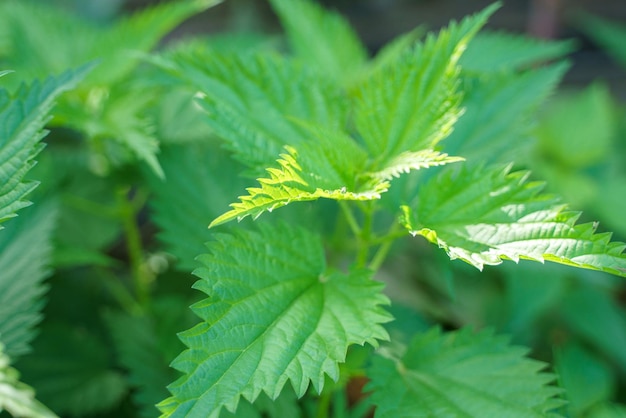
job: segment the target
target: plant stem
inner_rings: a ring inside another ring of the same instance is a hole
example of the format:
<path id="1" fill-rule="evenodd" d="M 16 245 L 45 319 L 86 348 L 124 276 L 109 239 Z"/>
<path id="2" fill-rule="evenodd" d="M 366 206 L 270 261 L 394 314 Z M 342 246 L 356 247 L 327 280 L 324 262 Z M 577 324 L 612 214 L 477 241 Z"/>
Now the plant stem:
<path id="1" fill-rule="evenodd" d="M 327 418 L 329 410 L 332 395 L 333 391 L 327 389 L 322 391 L 319 398 L 317 410 L 316 418 Z"/>
<path id="2" fill-rule="evenodd" d="M 394 222 L 389 231 L 380 241 L 382 243 L 367 267 L 373 271 L 376 271 L 380 268 L 389 252 L 393 244 L 397 238 L 407 235 L 403 232 L 400 236 L 399 227 L 398 223 Z"/>
<path id="3" fill-rule="evenodd" d="M 143 268 L 143 249 L 140 232 L 136 220 L 136 216 L 139 209 L 137 203 L 128 199 L 128 193 L 130 188 L 124 187 L 117 191 L 118 204 L 123 225 L 132 277 L 135 289 L 136 298 L 141 306 L 145 307 L 149 304 L 150 294 L 149 290 L 150 278 L 146 271 Z"/>
<path id="4" fill-rule="evenodd" d="M 364 214 L 364 220 L 363 225 L 361 232 L 358 236 L 359 240 L 359 249 L 357 255 L 357 259 L 356 263 L 358 267 L 364 267 L 366 266 L 372 239 L 373 213 L 371 202 L 367 202 L 364 206 L 363 210 Z"/>
<path id="5" fill-rule="evenodd" d="M 361 236 L 361 229 L 358 223 L 346 201 L 338 201 L 339 205 L 347 221 L 350 228 L 355 236 Z"/>

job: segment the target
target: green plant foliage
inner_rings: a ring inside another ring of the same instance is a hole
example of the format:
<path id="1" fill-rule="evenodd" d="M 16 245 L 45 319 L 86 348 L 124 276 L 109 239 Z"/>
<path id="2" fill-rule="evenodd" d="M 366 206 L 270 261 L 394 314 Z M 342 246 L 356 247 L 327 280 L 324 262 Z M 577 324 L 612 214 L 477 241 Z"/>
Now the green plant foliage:
<path id="1" fill-rule="evenodd" d="M 37 183 L 32 181 L 24 181 L 24 177 L 34 164 L 34 159 L 43 147 L 40 142 L 45 135 L 44 126 L 50 118 L 49 113 L 58 95 L 74 87 L 79 80 L 84 77 L 88 69 L 84 68 L 76 71 L 67 72 L 56 78 L 49 78 L 43 83 L 35 82 L 28 86 L 22 85 L 16 93 L 12 94 L 0 88 L 0 185 L 0 222 L 4 222 L 9 218 L 15 216 L 15 212 L 29 204 L 23 198 L 36 187 Z"/>
<path id="2" fill-rule="evenodd" d="M 236 196 L 236 190 L 243 188 L 245 183 L 238 176 L 241 167 L 228 159 L 224 151 L 210 145 L 198 143 L 164 148 L 161 159 L 166 177 L 165 180 L 152 176 L 151 184 L 155 194 L 153 202 L 154 220 L 161 229 L 160 239 L 165 243 L 168 251 L 178 259 L 177 267 L 189 272 L 199 265 L 194 258 L 205 250 L 204 244 L 213 236 L 206 226 L 223 211 Z M 215 178 L 211 174 L 217 167 L 221 174 L 220 178 Z M 197 193 L 199 189 L 209 193 L 206 194 Z"/>
<path id="3" fill-rule="evenodd" d="M 393 64 L 374 74 L 357 89 L 357 103 L 355 107 L 355 125 L 369 152 L 375 159 L 376 165 L 383 166 L 390 160 L 405 152 L 413 152 L 432 148 L 450 133 L 451 128 L 460 115 L 460 98 L 457 90 L 459 73 L 457 63 L 460 55 L 473 35 L 478 31 L 495 8 L 491 7 L 480 14 L 444 29 L 437 37 L 429 34 L 423 44 L 419 44 L 400 56 Z"/>
<path id="4" fill-rule="evenodd" d="M 57 416 L 34 398 L 34 392 L 32 388 L 25 384 L 19 381 L 19 374 L 15 369 L 11 368 L 8 356 L 3 351 L 3 347 L 0 343 L 0 413 L 6 411 L 16 417 L 43 418 L 54 418 Z"/>
<path id="5" fill-rule="evenodd" d="M 521 172 L 509 173 L 509 169 L 495 168 L 489 169 L 479 166 L 473 169 L 463 169 L 456 173 L 450 171 L 435 178 L 421 188 L 415 207 L 405 206 L 402 222 L 413 235 L 421 235 L 445 250 L 452 259 L 458 258 L 480 269 L 485 265 L 500 264 L 503 258 L 517 261 L 521 258 L 537 261 L 549 261 L 608 272 L 626 277 L 626 256 L 623 252 L 626 245 L 618 242 L 610 243 L 611 233 L 595 234 L 596 225 L 590 223 L 575 225 L 580 213 L 569 212 L 551 196 L 540 194 L 543 184 L 535 182 L 525 182 L 529 173 Z"/>
<path id="6" fill-rule="evenodd" d="M 180 351 L 183 347 L 179 340 L 174 335 L 186 321 L 187 305 L 185 301 L 172 298 L 162 298 L 149 314 L 138 314 L 132 315 L 121 312 L 108 312 L 105 316 L 106 322 L 110 330 L 121 365 L 129 371 L 128 381 L 135 389 L 132 396 L 134 401 L 139 407 L 139 417 L 153 417 L 159 412 L 154 405 L 168 395 L 166 387 L 176 376 L 175 371 L 169 367 L 169 363 Z"/>
<path id="7" fill-rule="evenodd" d="M 616 126 L 612 100 L 607 87 L 600 84 L 596 84 L 576 94 L 569 95 L 565 94 L 557 97 L 550 103 L 550 107 L 544 111 L 536 133 L 540 142 L 540 148 L 549 158 L 567 166 L 586 167 L 603 162 L 608 154 L 615 136 Z"/>
<path id="8" fill-rule="evenodd" d="M 475 333 L 468 329 L 445 334 L 436 328 L 415 338 L 401 356 L 388 358 L 380 356 L 375 357 L 372 367 L 368 372 L 371 382 L 368 386 L 369 390 L 373 390 L 372 401 L 377 407 L 375 418 L 394 417 L 422 417 L 447 416 L 483 417 L 488 410 L 492 416 L 525 417 L 559 416 L 546 414 L 564 403 L 555 397 L 560 390 L 546 385 L 556 377 L 549 374 L 539 372 L 546 364 L 525 358 L 526 349 L 509 345 L 508 338 L 494 336 L 492 332 L 486 331 Z"/>
<path id="9" fill-rule="evenodd" d="M 98 62 L 97 67 L 89 74 L 76 92 L 60 102 L 57 114 L 57 120 L 82 132 L 93 141 L 116 141 L 138 158 L 145 161 L 157 174 L 163 175 L 156 156 L 159 148 L 150 123 L 143 114 L 148 103 L 154 99 L 154 92 L 140 87 L 130 76 L 136 67 L 140 53 L 152 50 L 164 35 L 188 17 L 215 4 L 217 0 L 188 0 L 164 3 L 122 19 L 109 27 L 88 23 L 82 18 L 45 5 L 18 1 L 8 1 L 0 5 L 0 13 L 7 18 L 9 25 L 5 30 L 6 41 L 10 46 L 6 57 L 0 56 L 0 62 L 18 71 L 21 77 L 30 78 L 53 74 L 91 62 Z M 114 161 L 116 156 L 109 155 Z M 123 161 L 131 157 L 124 156 Z"/>
<path id="10" fill-rule="evenodd" d="M 51 261 L 51 237 L 56 218 L 57 206 L 50 201 L 24 211 L 24 216 L 9 224 L 0 236 L 0 296 L 0 340 L 4 347 L 4 353 L 14 360 L 30 351 L 30 343 L 35 335 L 35 327 L 42 319 L 41 311 L 43 303 L 43 296 L 47 289 L 42 281 L 50 274 L 48 267 Z"/>
<path id="11" fill-rule="evenodd" d="M 299 397 L 303 395 L 311 382 L 318 393 L 323 388 L 325 373 L 335 380 L 339 377 L 337 363 L 345 360 L 347 347 L 351 344 L 377 344 L 377 340 L 389 338 L 381 324 L 390 320 L 390 316 L 379 306 L 389 302 L 380 292 L 382 285 L 371 280 L 369 271 L 353 270 L 346 274 L 327 269 L 320 239 L 303 229 L 282 225 L 260 224 L 258 232 L 248 230 L 228 235 L 220 235 L 208 246 L 212 253 L 199 258 L 204 266 L 194 273 L 202 279 L 194 286 L 211 297 L 194 305 L 193 311 L 205 321 L 180 336 L 189 348 L 174 361 L 173 366 L 186 374 L 169 387 L 174 396 L 162 402 L 160 407 L 165 416 L 217 416 L 223 406 L 234 412 L 241 396 L 253 402 L 262 391 L 272 398 L 278 396 L 286 382 L 290 381 Z M 205 341 L 211 341 L 211 349 L 207 350 Z"/>
<path id="12" fill-rule="evenodd" d="M 358 74 L 367 59 L 367 51 L 354 31 L 347 21 L 339 15 L 323 8 L 316 3 L 305 0 L 270 0 L 272 6 L 278 15 L 284 27 L 289 42 L 297 57 L 303 60 L 310 66 L 328 75 L 328 77 L 339 82 L 349 82 L 351 78 Z"/>
<path id="13" fill-rule="evenodd" d="M 529 154 L 533 141 L 533 115 L 539 105 L 554 89 L 569 66 L 562 63 L 520 73 L 514 72 L 506 72 L 490 75 L 466 76 L 464 80 L 464 95 L 462 103 L 464 114 L 456 124 L 453 131 L 443 144 L 445 151 L 453 155 L 461 155 L 471 161 L 480 161 L 488 163 L 516 161 L 522 162 L 523 156 Z M 483 149 L 493 150 L 488 156 L 484 155 Z"/>
<path id="14" fill-rule="evenodd" d="M 460 60 L 460 64 L 464 70 L 470 73 L 486 74 L 495 74 L 506 71 L 515 70 L 522 70 L 530 68 L 534 65 L 558 59 L 573 51 L 576 45 L 571 41 L 554 41 L 550 42 L 504 32 L 482 31 L 470 43 Z"/>
<path id="15" fill-rule="evenodd" d="M 345 133 L 302 123 L 300 137 L 306 140 L 288 146 L 287 151 L 278 161 L 280 169 L 269 168 L 270 178 L 260 179 L 261 187 L 248 189 L 250 195 L 241 197 L 241 202 L 232 204 L 233 209 L 212 222 L 214 226 L 236 218 L 240 219 L 248 215 L 257 217 L 262 213 L 294 202 L 324 198 L 339 200 L 368 200 L 380 198 L 380 194 L 388 189 L 388 180 L 409 171 L 461 160 L 436 152 L 432 149 L 448 132 L 460 112 L 451 99 L 457 82 L 455 66 L 458 55 L 474 32 L 484 23 L 493 8 L 472 19 L 468 19 L 457 26 L 451 27 L 450 32 L 442 31 L 438 38 L 430 37 L 423 46 L 419 45 L 398 58 L 397 65 L 373 75 L 359 91 L 355 111 L 355 124 L 366 144 L 366 150 Z M 391 89 L 388 79 L 396 80 Z M 423 108 L 413 106 L 416 100 Z M 424 87 L 425 82 L 433 85 Z"/>
<path id="16" fill-rule="evenodd" d="M 245 54 L 241 56 L 210 50 L 201 51 L 184 49 L 173 54 L 173 62 L 165 62 L 171 72 L 189 83 L 192 88 L 199 91 L 199 102 L 209 115 L 208 121 L 214 133 L 226 140 L 228 147 L 242 163 L 251 168 L 253 175 L 262 174 L 266 167 L 273 164 L 286 145 L 296 146 L 302 141 L 301 128 L 293 120 L 305 120 L 331 128 L 345 126 L 347 118 L 347 101 L 330 83 L 299 64 L 281 57 L 268 54 Z"/>
<path id="17" fill-rule="evenodd" d="M 579 416 L 595 405 L 605 402 L 611 398 L 615 389 L 615 383 L 607 364 L 588 350 L 578 344 L 568 344 L 558 350 L 555 362 L 561 385 L 566 389 L 567 406 L 571 416 Z"/>
<path id="18" fill-rule="evenodd" d="M 226 33 L 189 37 L 172 45 L 184 31 L 167 34 L 182 21 L 218 2 L 214 0 L 174 0 L 95 22 L 48 2 L 0 0 L 0 222 L 19 214 L 0 235 L 0 415 L 128 418 L 153 416 L 218 418 L 539 417 L 603 418 L 623 415 L 626 374 L 626 312 L 623 301 L 626 264 L 624 237 L 624 134 L 619 98 L 600 84 L 567 96 L 555 91 L 566 70 L 573 42 L 550 42 L 482 29 L 499 3 L 430 34 L 420 25 L 386 45 L 371 58 L 346 19 L 312 0 L 270 0 L 252 9 L 276 14 L 285 36 L 264 30 L 266 13 L 253 13 L 235 3 L 215 10 Z M 24 199 L 36 184 L 27 178 L 41 180 L 32 209 Z M 45 152 L 38 154 L 46 128 L 50 131 Z M 549 364 L 557 375 L 541 372 Z"/>

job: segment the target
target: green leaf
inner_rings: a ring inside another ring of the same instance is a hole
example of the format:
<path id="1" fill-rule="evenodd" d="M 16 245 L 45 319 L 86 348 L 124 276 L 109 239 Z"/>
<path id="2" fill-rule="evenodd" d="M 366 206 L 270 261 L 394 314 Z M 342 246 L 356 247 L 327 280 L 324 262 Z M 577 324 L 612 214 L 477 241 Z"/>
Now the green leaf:
<path id="1" fill-rule="evenodd" d="M 270 177 L 259 179 L 260 187 L 247 189 L 249 195 L 240 197 L 240 202 L 231 204 L 232 210 L 220 216 L 211 223 L 210 227 L 236 219 L 240 220 L 249 215 L 256 218 L 266 211 L 270 211 L 293 202 L 315 200 L 321 198 L 340 200 L 370 200 L 380 198 L 380 194 L 387 190 L 388 182 L 363 173 L 367 162 L 367 155 L 352 139 L 343 132 L 320 129 L 309 125 L 309 135 L 313 138 L 297 147 L 286 146 L 287 153 L 282 154 L 278 162 L 281 168 L 271 168 L 267 170 Z M 383 177 L 384 172 L 378 177 Z"/>
<path id="2" fill-rule="evenodd" d="M 33 389 L 29 386 L 19 381 L 19 373 L 14 368 L 10 367 L 10 360 L 6 353 L 3 352 L 4 347 L 0 343 L 0 413 L 6 411 L 14 417 L 39 418 L 56 418 L 57 416 L 46 407 L 35 399 L 35 394 Z"/>
<path id="3" fill-rule="evenodd" d="M 588 418 L 626 418 L 626 405 L 607 402 L 605 403 L 601 404 L 592 409 L 588 415 L 585 416 Z"/>
<path id="4" fill-rule="evenodd" d="M 226 140 L 228 148 L 234 152 L 236 158 L 251 169 L 254 175 L 261 175 L 267 167 L 273 164 L 286 145 L 296 146 L 301 142 L 303 133 L 294 120 L 306 121 L 330 128 L 344 127 L 347 119 L 347 100 L 331 84 L 295 62 L 270 54 L 246 54 L 242 56 L 223 54 L 208 49 L 200 50 L 174 52 L 171 60 L 163 64 L 168 70 L 200 92 L 198 96 L 199 102 L 208 114 L 208 122 L 214 133 Z"/>
<path id="5" fill-rule="evenodd" d="M 614 361 L 622 371 L 626 371 L 626 352 L 622 349 L 626 344 L 626 311 L 614 299 L 608 292 L 599 290 L 597 286 L 586 285 L 569 292 L 559 305 L 559 313 L 566 323 L 568 328 L 587 343 L 606 355 Z"/>
<path id="6" fill-rule="evenodd" d="M 46 133 L 43 128 L 49 119 L 49 113 L 57 96 L 63 92 L 72 88 L 88 71 L 87 67 L 78 70 L 67 72 L 58 77 L 51 77 L 42 83 L 36 81 L 31 86 L 22 85 L 16 93 L 12 95 L 0 88 L 0 223 L 14 216 L 19 209 L 29 205 L 23 198 L 37 186 L 36 182 L 24 181 L 24 177 L 34 164 L 34 159 L 42 148 L 40 142 Z"/>
<path id="7" fill-rule="evenodd" d="M 162 179 L 153 176 L 149 177 L 149 183 L 154 195 L 151 205 L 154 220 L 161 230 L 158 238 L 165 243 L 167 251 L 175 256 L 179 261 L 177 268 L 191 272 L 198 265 L 194 257 L 206 250 L 203 244 L 211 238 L 212 232 L 207 229 L 207 225 L 225 209 L 236 197 L 237 190 L 243 189 L 245 184 L 239 176 L 240 166 L 228 158 L 224 151 L 209 145 L 196 143 L 164 148 L 161 159 L 166 177 Z"/>
<path id="8" fill-rule="evenodd" d="M 347 82 L 361 70 L 367 59 L 367 51 L 350 25 L 340 14 L 326 10 L 311 0 L 269 0 L 272 6 L 278 15 L 285 30 L 290 44 L 296 55 L 308 65 L 318 69 L 330 78 L 339 82 Z"/>
<path id="9" fill-rule="evenodd" d="M 536 132 L 539 142 L 539 149 L 552 164 L 557 163 L 571 167 L 587 167 L 597 164 L 605 163 L 612 148 L 612 143 L 617 133 L 617 119 L 614 108 L 614 104 L 607 86 L 597 83 L 581 91 L 571 94 L 563 94 L 554 98 L 544 110 L 541 115 L 540 122 Z"/>
<path id="10" fill-rule="evenodd" d="M 413 47 L 426 32 L 424 27 L 420 26 L 412 30 L 393 39 L 381 48 L 381 49 L 368 64 L 366 70 L 370 72 L 370 74 L 384 69 L 389 66 L 391 66 Z"/>
<path id="11" fill-rule="evenodd" d="M 559 382 L 565 390 L 565 397 L 568 401 L 567 409 L 572 416 L 587 416 L 586 412 L 593 406 L 612 399 L 615 389 L 615 376 L 609 365 L 596 355 L 588 350 L 583 346 L 574 342 L 568 342 L 565 346 L 555 348 L 555 369 L 559 376 Z"/>
<path id="12" fill-rule="evenodd" d="M 183 346 L 174 334 L 190 321 L 186 321 L 188 303 L 186 301 L 172 298 L 162 298 L 155 301 L 154 307 L 149 314 L 130 315 L 122 312 L 106 312 L 105 319 L 112 335 L 116 353 L 122 366 L 129 371 L 128 382 L 136 389 L 132 393 L 132 397 L 139 410 L 139 416 L 148 418 L 156 415 L 158 411 L 154 405 L 168 395 L 166 387 L 178 374 L 168 366 L 171 361 L 180 351 Z"/>
<path id="13" fill-rule="evenodd" d="M 405 152 L 391 159 L 382 170 L 376 172 L 371 174 L 371 177 L 382 180 L 389 180 L 400 177 L 400 175 L 409 173 L 411 171 L 434 167 L 456 162 L 464 161 L 464 158 L 460 157 L 450 156 L 447 154 L 429 149 L 413 152 Z"/>
<path id="14" fill-rule="evenodd" d="M 212 252 L 199 258 L 203 266 L 195 272 L 202 279 L 194 286 L 210 297 L 195 304 L 192 309 L 204 322 L 181 334 L 181 339 L 189 348 L 173 362 L 173 366 L 186 374 L 168 388 L 174 395 L 159 405 L 164 416 L 216 417 L 223 406 L 234 412 L 241 396 L 252 402 L 264 391 L 271 399 L 277 397 L 286 382 L 290 381 L 298 396 L 302 396 L 311 382 L 318 393 L 322 389 L 325 373 L 336 381 L 339 371 L 337 363 L 345 360 L 347 347 L 352 344 L 377 344 L 377 340 L 389 338 L 381 324 L 390 320 L 390 316 L 380 306 L 389 302 L 381 292 L 382 284 L 371 279 L 371 271 L 352 270 L 346 274 L 327 269 L 322 245 L 319 237 L 303 229 L 286 224 L 270 225 L 261 223 L 258 230 L 238 231 L 230 235 L 217 235 L 215 241 L 207 245 Z"/>
<path id="15" fill-rule="evenodd" d="M 86 78 L 80 89 L 60 102 L 56 122 L 65 124 L 84 133 L 91 141 L 116 141 L 150 166 L 157 174 L 163 176 L 156 156 L 159 144 L 143 114 L 153 95 L 129 82 L 132 71 L 138 66 L 140 52 L 148 52 L 155 47 L 163 36 L 188 17 L 215 4 L 219 0 L 185 0 L 162 3 L 121 19 L 109 26 L 85 22 L 83 18 L 49 6 L 27 1 L 21 2 L 10 0 L 0 6 L 0 14 L 7 17 L 8 24 L 7 35 L 13 46 L 5 61 L 23 77 L 37 77 L 58 72 L 90 62 L 99 62 L 98 66 Z M 114 161 L 114 156 L 106 155 Z"/>
<path id="16" fill-rule="evenodd" d="M 625 45 L 626 39 L 626 26 L 609 20 L 590 15 L 586 15 L 581 20 L 581 25 L 584 32 L 616 59 L 622 66 L 626 66 L 626 49 Z"/>
<path id="17" fill-rule="evenodd" d="M 219 0 L 192 0 L 172 1 L 159 4 L 118 20 L 108 26 L 85 21 L 84 17 L 78 16 L 40 2 L 17 0 L 8 0 L 0 4 L 0 13 L 3 17 L 4 33 L 9 44 L 6 60 L 9 67 L 17 71 L 25 78 L 39 78 L 54 74 L 98 60 L 100 64 L 86 79 L 85 87 L 114 85 L 127 77 L 137 65 L 138 52 L 147 52 L 156 47 L 161 38 L 185 19 L 219 2 Z"/>
<path id="18" fill-rule="evenodd" d="M 42 283 L 50 273 L 48 267 L 51 260 L 51 237 L 57 215 L 57 206 L 49 201 L 24 211 L 24 216 L 11 223 L 0 235 L 0 340 L 5 348 L 5 353 L 14 360 L 30 351 L 30 343 L 36 335 L 34 327 L 42 320 L 41 311 L 44 303 L 43 297 L 48 287 Z"/>
<path id="19" fill-rule="evenodd" d="M 383 70 L 376 72 L 356 90 L 355 125 L 369 152 L 375 159 L 376 165 L 383 166 L 391 159 L 407 151 L 414 152 L 432 148 L 450 133 L 452 126 L 460 115 L 460 95 L 457 90 L 459 70 L 457 66 L 458 58 L 473 35 L 477 32 L 498 5 L 494 5 L 477 15 L 464 20 L 459 24 L 453 23 L 436 37 L 430 33 L 424 42 L 405 52 L 393 64 L 388 64 Z"/>
<path id="20" fill-rule="evenodd" d="M 518 417 L 523 418 L 557 416 L 549 412 L 563 403 L 555 397 L 561 390 L 546 385 L 555 379 L 553 375 L 538 372 L 546 366 L 540 362 L 526 358 L 527 348 L 510 346 L 508 338 L 494 335 L 489 331 L 474 332 L 468 329 L 444 334 L 436 328 L 426 333 L 416 336 L 400 358 L 375 357 L 368 375 L 371 381 L 365 389 L 373 391 L 371 398 L 376 407 L 375 418 L 418 417 Z"/>
<path id="21" fill-rule="evenodd" d="M 514 70 L 525 70 L 542 63 L 559 59 L 574 51 L 576 44 L 571 41 L 551 41 L 541 40 L 521 35 L 503 32 L 481 31 L 469 44 L 459 62 L 464 72 L 483 74 L 494 74 Z"/>
<path id="22" fill-rule="evenodd" d="M 443 144 L 444 150 L 453 155 L 461 155 L 469 160 L 491 163 L 496 162 L 506 163 L 512 161 L 521 162 L 524 154 L 528 154 L 533 142 L 531 137 L 535 113 L 539 104 L 554 90 L 568 67 L 564 62 L 521 73 L 509 72 L 487 76 L 482 75 L 478 77 L 468 76 L 464 77 L 463 84 L 464 97 L 462 103 L 464 114 L 455 125 L 453 131 Z"/>
<path id="23" fill-rule="evenodd" d="M 509 173 L 509 169 L 476 167 L 472 169 L 465 168 L 454 173 L 450 170 L 432 179 L 420 188 L 417 204 L 412 207 L 403 206 L 404 215 L 401 221 L 413 235 L 421 235 L 445 250 L 452 260 L 458 258 L 480 269 L 486 264 L 491 265 L 500 264 L 503 258 L 517 261 L 521 258 L 537 261 L 549 261 L 626 276 L 626 257 L 623 253 L 625 245 L 618 242 L 610 242 L 611 235 L 607 233 L 595 234 L 596 225 L 590 223 L 575 225 L 580 213 L 569 212 L 551 196 L 540 194 L 543 184 L 535 182 L 527 182 L 528 172 Z"/>

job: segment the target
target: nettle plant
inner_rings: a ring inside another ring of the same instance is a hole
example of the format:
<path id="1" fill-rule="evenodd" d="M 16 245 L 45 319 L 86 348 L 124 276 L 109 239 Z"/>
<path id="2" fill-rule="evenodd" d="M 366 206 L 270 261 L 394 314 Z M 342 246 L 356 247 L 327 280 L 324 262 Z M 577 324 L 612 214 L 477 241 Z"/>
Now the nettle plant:
<path id="1" fill-rule="evenodd" d="M 0 234 L 0 408 L 16 416 L 154 416 L 159 408 L 163 417 L 402 417 L 526 417 L 561 416 L 567 397 L 542 362 L 526 357 L 527 351 L 487 327 L 456 320 L 433 299 L 424 312 L 401 310 L 392 288 L 441 266 L 441 253 L 480 269 L 509 260 L 549 261 L 626 277 L 625 244 L 610 241 L 610 233 L 596 233 L 596 223 L 577 223 L 579 216 L 513 164 L 523 160 L 533 136 L 533 113 L 553 90 L 568 67 L 561 59 L 573 47 L 567 42 L 544 43 L 517 36 L 480 30 L 498 4 L 433 34 L 418 29 L 391 42 L 371 59 L 345 19 L 307 0 L 270 0 L 285 29 L 290 53 L 274 38 L 243 34 L 191 39 L 150 53 L 166 33 L 186 18 L 213 5 L 209 0 L 165 3 L 108 25 L 87 25 L 79 17 L 28 2 L 8 1 L 0 4 L 0 63 L 15 73 L 2 72 L 0 99 L 0 221 L 14 217 Z M 34 341 L 48 285 L 51 289 L 39 335 Z M 187 291 L 192 269 L 201 298 Z M 49 147 L 41 153 L 44 125 L 50 127 Z M 24 180 L 38 158 L 41 162 L 29 174 L 42 183 Z M 152 239 L 151 224 L 159 228 L 158 240 Z M 55 117 L 47 116 L 56 100 Z M 33 208 L 24 198 L 32 192 Z"/>

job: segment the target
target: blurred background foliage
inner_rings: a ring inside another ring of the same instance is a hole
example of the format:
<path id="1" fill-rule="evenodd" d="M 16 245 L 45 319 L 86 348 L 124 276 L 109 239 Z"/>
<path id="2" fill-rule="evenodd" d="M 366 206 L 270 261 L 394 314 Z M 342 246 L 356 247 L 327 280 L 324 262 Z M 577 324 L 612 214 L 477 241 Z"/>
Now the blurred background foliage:
<path id="1" fill-rule="evenodd" d="M 196 139 L 204 137 L 205 125 L 180 92 L 170 90 L 161 101 L 136 102 L 136 97 L 121 97 L 121 107 L 151 116 L 152 132 L 161 143 L 160 163 L 138 174 L 126 166 L 128 149 L 94 140 L 86 147 L 71 131 L 55 130 L 47 140 L 50 145 L 40 158 L 38 177 L 44 179 L 38 199 L 54 188 L 63 188 L 57 242 L 53 256 L 55 268 L 40 336 L 34 344 L 39 357 L 23 357 L 16 365 L 26 381 L 37 389 L 39 399 L 59 413 L 71 416 L 135 416 L 130 402 L 151 405 L 167 395 L 164 386 L 176 376 L 166 365 L 182 348 L 173 335 L 195 323 L 187 306 L 198 296 L 191 290 L 193 259 L 185 259 L 171 269 L 172 257 L 158 249 L 155 226 L 145 219 L 145 196 L 128 186 L 144 174 L 157 190 L 159 169 L 177 185 L 157 193 L 156 200 L 204 208 L 210 205 L 192 193 L 180 200 L 188 179 L 177 175 L 176 167 L 186 165 L 209 171 L 219 165 L 221 174 L 238 171 L 232 167 L 223 167 L 225 159 L 213 152 L 211 164 L 199 164 Z M 391 332 L 409 334 L 435 321 L 454 329 L 464 325 L 490 326 L 513 336 L 514 342 L 529 346 L 536 358 L 551 362 L 569 401 L 563 412 L 572 417 L 626 417 L 626 286 L 622 279 L 585 270 L 527 263 L 486 268 L 482 274 L 458 261 L 450 263 L 445 254 L 426 244 L 402 242 L 381 273 L 389 281 L 388 292 L 401 302 L 392 309 L 397 319 Z M 547 180 L 547 189 L 558 194 L 576 210 L 584 211 L 583 220 L 599 220 L 599 231 L 614 231 L 614 240 L 626 241 L 626 5 L 625 1 L 541 0 L 504 0 L 504 6 L 489 23 L 489 28 L 556 40 L 573 39 L 576 45 L 569 57 L 572 64 L 559 90 L 540 107 L 532 127 L 536 139 L 528 152 L 517 159 L 517 166 L 531 169 L 537 179 Z M 434 29 L 486 6 L 491 1 L 429 0 L 324 0 L 326 6 L 335 8 L 350 19 L 372 54 L 397 35 L 419 27 Z M 223 47 L 256 48 L 278 44 L 279 23 L 266 3 L 260 0 L 231 0 L 191 18 L 171 32 L 163 43 L 193 37 L 234 32 Z M 119 209 L 137 210 L 147 254 L 140 267 L 151 281 L 158 277 L 155 302 L 148 317 L 113 312 L 114 299 L 123 300 L 125 289 L 117 287 L 114 278 L 125 258 L 126 242 L 120 238 L 124 225 L 119 216 Z M 151 2 L 144 0 L 47 0 L 68 11 L 80 15 L 87 25 L 108 24 L 121 14 L 146 7 Z M 207 222 L 243 189 L 243 183 L 224 184 L 198 174 L 207 181 L 199 188 L 215 192 L 212 212 L 201 219 L 180 219 L 180 226 L 200 240 L 208 238 L 208 231 L 195 232 L 195 225 Z M 147 353 L 154 354 L 144 359 L 147 371 L 129 371 L 127 366 Z M 130 191 L 135 209 L 111 201 L 111 196 L 127 196 Z M 146 88 L 153 80 L 145 76 L 142 82 L 122 80 L 136 88 Z M 141 376 L 154 373 L 152 382 L 141 382 Z M 199 253 L 204 249 L 192 246 L 182 252 Z M 134 347 L 123 345 L 130 338 L 138 342 Z M 0 57 L 4 48 L 0 26 Z M 60 385 L 58 378 L 62 372 L 66 377 Z"/>

